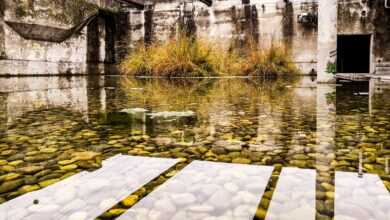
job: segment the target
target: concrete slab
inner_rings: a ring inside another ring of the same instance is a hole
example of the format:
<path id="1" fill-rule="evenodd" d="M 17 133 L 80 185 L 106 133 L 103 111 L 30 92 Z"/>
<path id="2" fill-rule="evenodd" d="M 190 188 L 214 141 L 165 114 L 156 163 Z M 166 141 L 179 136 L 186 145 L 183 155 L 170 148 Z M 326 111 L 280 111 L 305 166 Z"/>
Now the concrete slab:
<path id="1" fill-rule="evenodd" d="M 276 188 L 273 194 L 271 202 L 266 216 L 266 220 L 291 220 L 296 219 L 314 220 L 316 217 L 316 171 L 314 170 L 294 168 L 283 168 L 278 180 Z"/>
<path id="2" fill-rule="evenodd" d="M 176 159 L 167 159 L 118 155 L 103 162 L 103 167 L 93 172 L 82 172 L 60 182 L 40 190 L 26 194 L 1 205 L 0 206 L 0 220 L 17 220 L 21 219 L 26 220 L 66 220 L 71 220 L 94 219 L 110 208 L 178 162 Z"/>
<path id="3" fill-rule="evenodd" d="M 364 174 L 360 178 L 357 173 L 345 172 L 336 172 L 335 177 L 335 220 L 366 220 L 370 219 L 374 220 L 388 220 L 390 215 L 390 194 L 377 174 Z"/>
<path id="4" fill-rule="evenodd" d="M 122 220 L 128 219 L 137 220 L 143 220 L 147 219 L 160 220 L 185 220 L 195 219 L 210 220 L 219 219 L 252 220 L 255 215 L 258 206 L 270 177 L 272 173 L 273 167 L 260 166 L 198 161 L 194 161 L 183 170 L 175 176 L 139 202 L 132 208 L 117 219 Z"/>

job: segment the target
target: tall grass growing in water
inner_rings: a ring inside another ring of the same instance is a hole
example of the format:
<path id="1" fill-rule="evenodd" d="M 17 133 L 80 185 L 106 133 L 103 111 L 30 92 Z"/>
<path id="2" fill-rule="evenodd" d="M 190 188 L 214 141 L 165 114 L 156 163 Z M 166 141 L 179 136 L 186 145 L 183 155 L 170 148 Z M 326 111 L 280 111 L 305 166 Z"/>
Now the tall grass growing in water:
<path id="1" fill-rule="evenodd" d="M 133 51 L 129 55 L 121 65 L 121 69 L 129 75 L 136 76 L 163 77 L 198 77 L 221 76 L 268 76 L 295 75 L 299 72 L 295 65 L 289 52 L 282 44 L 272 43 L 270 47 L 263 48 L 258 44 L 250 43 L 243 48 L 235 48 L 228 50 L 222 48 L 214 45 L 210 42 L 180 34 L 177 39 L 172 39 L 164 43 L 158 42 L 148 45 L 141 44 Z"/>

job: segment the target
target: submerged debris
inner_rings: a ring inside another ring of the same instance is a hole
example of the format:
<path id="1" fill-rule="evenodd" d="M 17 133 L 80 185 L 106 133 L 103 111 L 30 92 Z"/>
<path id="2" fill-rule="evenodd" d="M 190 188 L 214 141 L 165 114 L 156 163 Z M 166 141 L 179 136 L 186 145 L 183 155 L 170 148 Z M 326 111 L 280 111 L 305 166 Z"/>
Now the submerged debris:
<path id="1" fill-rule="evenodd" d="M 172 111 L 164 111 L 162 112 L 153 113 L 147 114 L 153 118 L 160 117 L 164 118 L 179 117 L 191 117 L 196 115 L 195 112 L 191 111 L 178 112 Z"/>

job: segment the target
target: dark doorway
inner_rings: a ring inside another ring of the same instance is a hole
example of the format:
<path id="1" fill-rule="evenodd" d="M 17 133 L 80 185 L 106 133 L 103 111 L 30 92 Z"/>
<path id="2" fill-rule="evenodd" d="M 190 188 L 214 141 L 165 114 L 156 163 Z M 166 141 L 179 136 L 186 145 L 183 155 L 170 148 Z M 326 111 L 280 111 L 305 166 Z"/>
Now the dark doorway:
<path id="1" fill-rule="evenodd" d="M 370 57 L 371 39 L 371 35 L 338 35 L 337 46 L 337 73 L 370 73 Z"/>

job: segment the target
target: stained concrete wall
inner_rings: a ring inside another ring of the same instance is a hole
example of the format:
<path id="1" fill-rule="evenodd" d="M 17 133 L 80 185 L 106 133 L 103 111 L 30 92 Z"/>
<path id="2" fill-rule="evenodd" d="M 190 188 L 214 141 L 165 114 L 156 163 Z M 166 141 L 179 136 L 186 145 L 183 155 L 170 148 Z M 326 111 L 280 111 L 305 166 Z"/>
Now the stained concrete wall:
<path id="1" fill-rule="evenodd" d="M 37 25 L 48 34 L 57 34 L 51 32 L 70 30 L 79 25 L 89 17 L 97 13 L 100 0 L 78 0 L 70 1 L 62 0 L 54 1 L 38 0 L 32 1 L 24 0 L 8 1 L 3 1 L 4 16 L 0 16 L 0 54 L 2 54 L 0 61 L 1 65 L 0 71 L 0 75 L 16 75 L 62 74 L 82 74 L 87 72 L 86 68 L 88 47 L 87 36 L 87 26 L 76 32 L 63 42 L 51 42 L 50 40 L 32 39 L 26 39 L 11 26 L 6 24 L 4 21 L 17 24 L 20 23 Z M 97 62 L 106 62 L 106 51 L 104 43 L 98 48 L 103 51 L 98 57 Z M 106 25 L 102 24 L 99 29 L 105 30 L 97 37 L 105 38 Z M 116 9 L 120 5 L 111 3 L 103 6 L 108 7 L 112 10 Z M 113 57 L 109 57 L 108 62 L 116 59 Z M 106 42 L 104 38 L 102 42 Z"/>
<path id="2" fill-rule="evenodd" d="M 286 5 L 283 1 L 272 1 L 253 0 L 248 4 L 243 4 L 241 0 L 214 0 L 211 8 L 200 2 L 193 3 L 193 9 L 191 4 L 187 5 L 187 10 L 194 10 L 194 17 L 196 25 L 196 32 L 199 37 L 210 39 L 223 45 L 232 45 L 234 42 L 252 38 L 259 42 L 264 46 L 268 45 L 272 42 L 283 42 L 291 51 L 295 60 L 304 72 L 308 72 L 315 67 L 316 58 L 317 38 L 316 26 L 308 26 L 297 23 L 297 14 L 304 12 L 316 12 L 317 8 L 317 4 L 312 1 L 294 1 L 294 3 Z M 178 1 L 167 1 L 161 0 L 155 2 L 153 12 L 150 19 L 152 40 L 163 41 L 176 36 L 181 17 L 184 13 L 182 4 Z"/>
<path id="3" fill-rule="evenodd" d="M 16 73 L 28 72 L 37 74 L 40 70 L 39 66 L 44 64 L 47 75 L 51 72 L 64 73 L 85 73 L 87 61 L 98 62 L 104 62 L 119 61 L 126 56 L 129 49 L 141 41 L 163 41 L 176 36 L 186 10 L 193 13 L 196 34 L 200 37 L 210 39 L 227 46 L 239 43 L 253 38 L 262 45 L 266 46 L 273 42 L 283 42 L 292 52 L 294 59 L 305 73 L 317 68 L 317 59 L 324 61 L 320 68 L 323 73 L 328 66 L 330 53 L 335 49 L 335 37 L 340 34 L 373 33 L 373 62 L 379 59 L 390 62 L 390 19 L 389 10 L 384 9 L 384 0 L 369 0 L 365 2 L 352 0 L 332 0 L 332 4 L 327 1 L 319 1 L 326 3 L 321 14 L 333 16 L 331 26 L 322 26 L 318 33 L 316 24 L 312 25 L 299 24 L 297 17 L 300 13 L 311 12 L 318 12 L 318 0 L 293 0 L 291 4 L 281 0 L 252 0 L 245 4 L 240 0 L 214 0 L 211 7 L 197 1 L 184 7 L 178 0 L 155 0 L 153 6 L 144 10 L 120 7 L 116 4 L 109 5 L 110 9 L 120 11 L 115 29 L 120 35 L 114 42 L 115 55 L 108 54 L 107 35 L 106 21 L 96 21 L 95 30 L 91 27 L 94 23 L 90 23 L 88 32 L 86 27 L 78 34 L 61 43 L 54 43 L 43 41 L 26 40 L 21 37 L 11 28 L 3 23 L 0 15 L 0 53 L 9 60 L 3 63 L 0 74 L 5 74 L 16 69 Z M 101 0 L 77 0 L 73 1 L 59 0 L 54 1 L 38 0 L 31 6 L 28 0 L 17 0 L 15 1 L 6 1 L 4 19 L 8 21 L 31 23 L 64 29 L 68 29 L 72 27 L 85 17 L 95 12 L 95 7 L 83 5 L 72 11 L 68 6 L 72 4 L 74 8 L 83 1 L 87 1 L 96 6 Z M 326 44 L 332 44 L 327 50 L 319 50 Z M 21 60 L 19 64 L 14 65 L 10 60 Z M 320 17 L 320 24 L 330 24 Z M 27 61 L 33 61 L 37 64 L 26 64 Z M 366 16 L 362 17 L 362 12 L 366 10 Z M 319 81 L 326 81 L 332 76 L 326 75 L 327 79 Z M 331 31 L 332 39 L 328 38 Z"/>
<path id="4" fill-rule="evenodd" d="M 386 62 L 390 62 L 390 9 L 384 8 L 385 0 L 367 1 L 366 2 L 360 1 L 345 0 L 343 1 L 339 1 L 338 20 L 338 34 L 372 34 L 374 46 L 373 49 L 373 53 L 376 59 L 373 61 L 376 62 L 379 58 Z"/>

